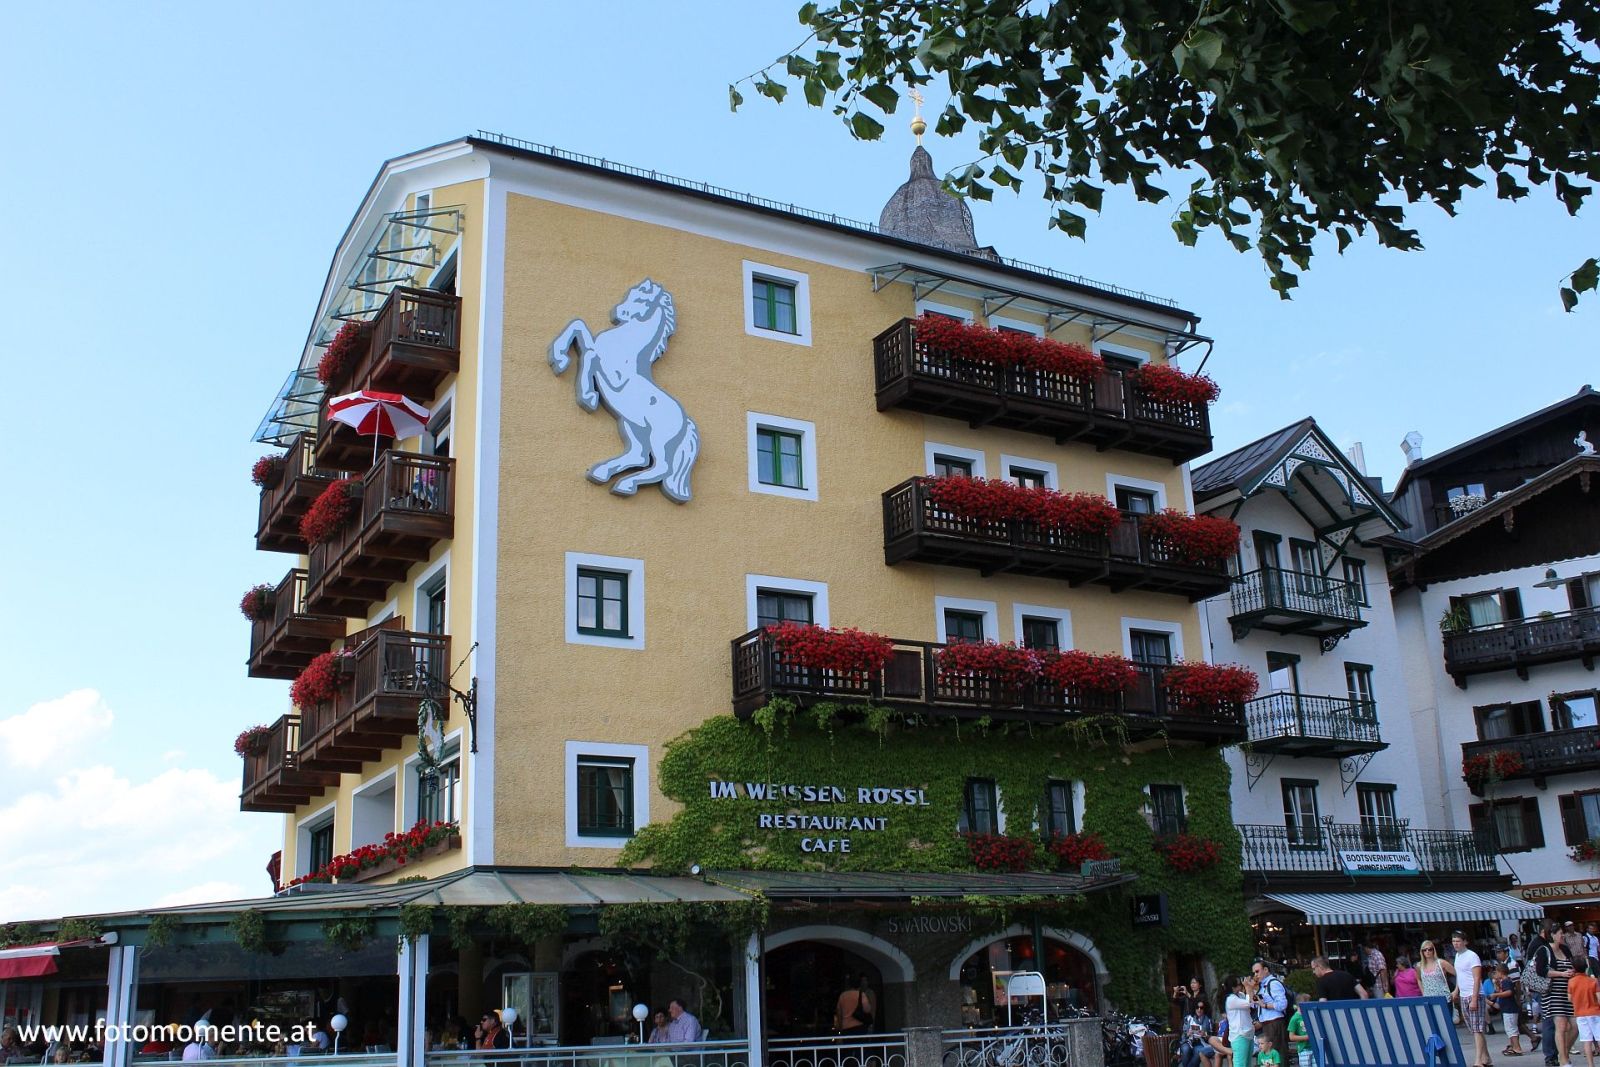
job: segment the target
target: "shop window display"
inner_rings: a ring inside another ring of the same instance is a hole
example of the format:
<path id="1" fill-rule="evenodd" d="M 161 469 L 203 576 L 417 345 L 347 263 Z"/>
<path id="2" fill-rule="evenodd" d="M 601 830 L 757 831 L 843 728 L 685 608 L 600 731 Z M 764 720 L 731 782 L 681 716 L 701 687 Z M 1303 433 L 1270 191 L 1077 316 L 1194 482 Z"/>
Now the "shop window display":
<path id="1" fill-rule="evenodd" d="M 1034 937 L 1023 935 L 998 940 L 972 954 L 964 963 L 960 972 L 962 992 L 962 1026 L 985 1027 L 1006 1024 L 1007 1005 L 1005 992 L 1007 979 L 1016 971 L 1039 971 L 1045 976 L 1050 1018 L 1056 1018 L 1070 1008 L 1083 1007 L 1098 1011 L 1093 963 L 1087 955 L 1059 940 L 1044 937 L 1042 961 L 1036 956 Z"/>

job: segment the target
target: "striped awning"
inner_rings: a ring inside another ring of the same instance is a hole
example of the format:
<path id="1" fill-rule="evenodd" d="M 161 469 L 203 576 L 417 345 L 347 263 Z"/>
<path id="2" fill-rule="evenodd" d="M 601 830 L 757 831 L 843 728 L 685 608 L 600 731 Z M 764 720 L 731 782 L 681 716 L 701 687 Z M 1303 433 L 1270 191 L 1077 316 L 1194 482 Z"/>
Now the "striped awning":
<path id="1" fill-rule="evenodd" d="M 1267 893 L 1265 898 L 1304 914 L 1308 924 L 1318 926 L 1358 925 L 1377 923 L 1405 923 L 1539 919 L 1544 915 L 1542 908 L 1507 894 L 1492 892 L 1350 892 L 1346 893 Z"/>

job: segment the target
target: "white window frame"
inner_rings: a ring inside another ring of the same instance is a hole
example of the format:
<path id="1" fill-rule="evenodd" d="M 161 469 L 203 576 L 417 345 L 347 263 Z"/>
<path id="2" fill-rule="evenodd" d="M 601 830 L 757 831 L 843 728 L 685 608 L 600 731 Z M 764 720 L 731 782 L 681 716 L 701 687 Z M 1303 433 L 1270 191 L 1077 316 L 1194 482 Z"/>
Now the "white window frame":
<path id="1" fill-rule="evenodd" d="M 1124 617 L 1120 619 L 1123 651 L 1124 657 L 1132 659 L 1131 634 L 1133 630 L 1163 632 L 1170 635 L 1173 661 L 1176 662 L 1184 659 L 1183 636 L 1181 623 L 1163 620 Z"/>
<path id="2" fill-rule="evenodd" d="M 1119 486 L 1131 489 L 1152 493 L 1155 497 L 1156 510 L 1160 511 L 1168 507 L 1167 488 L 1163 482 L 1112 473 L 1106 473 L 1107 499 L 1115 505 L 1116 490 Z"/>
<path id="3" fill-rule="evenodd" d="M 337 800 L 334 800 L 296 822 L 295 871 L 293 877 L 303 877 L 311 873 L 309 865 L 309 843 L 310 835 L 328 825 L 336 824 Z M 334 855 L 338 855 L 335 826 Z"/>
<path id="4" fill-rule="evenodd" d="M 935 456 L 941 454 L 970 461 L 972 465 L 972 476 L 977 477 L 987 477 L 986 457 L 984 451 L 938 442 L 925 442 L 925 472 L 929 477 L 934 475 Z"/>
<path id="5" fill-rule="evenodd" d="M 1046 336 L 1044 327 L 1040 324 L 1033 323 L 1001 316 L 990 315 L 987 322 L 991 328 L 998 329 L 1003 328 L 1025 332 L 1040 337 Z"/>
<path id="6" fill-rule="evenodd" d="M 974 322 L 975 314 L 973 310 L 926 299 L 917 299 L 914 308 L 915 314 L 919 316 L 925 312 L 932 312 L 958 318 L 969 324 Z"/>
<path id="7" fill-rule="evenodd" d="M 449 633 L 450 596 L 448 567 L 450 560 L 450 550 L 446 549 L 435 563 L 429 565 L 417 578 L 413 586 L 413 629 L 419 632 L 426 618 L 426 603 L 428 598 L 425 590 L 442 571 L 445 575 L 446 613 L 446 627 L 445 634 Z"/>
<path id="8" fill-rule="evenodd" d="M 1046 785 L 1051 781 L 1065 781 L 1069 787 L 1074 818 L 1077 828 L 1075 832 L 1081 834 L 1085 832 L 1083 828 L 1084 818 L 1085 783 L 1082 779 L 1068 778 L 1046 778 Z M 1043 831 L 1040 808 L 1036 808 L 1032 822 L 1032 829 L 1036 834 Z M 1148 792 L 1145 797 L 1148 803 Z"/>
<path id="9" fill-rule="evenodd" d="M 405 816 L 405 830 L 415 825 L 420 817 L 420 796 L 417 780 L 417 765 L 421 758 L 414 754 L 402 761 L 400 788 L 403 794 L 400 806 Z M 440 752 L 446 752 L 453 742 L 457 747 L 456 756 L 461 771 L 462 791 L 462 801 L 456 813 L 458 826 L 464 824 L 466 797 L 465 783 L 467 763 L 465 759 L 464 728 L 459 728 L 443 735 L 440 744 Z"/>
<path id="10" fill-rule="evenodd" d="M 1154 812 L 1151 786 L 1155 784 L 1178 787 L 1180 791 L 1180 798 L 1185 824 L 1189 822 L 1190 806 L 1187 785 L 1181 782 L 1167 781 L 1153 782 L 1141 785 L 1143 800 L 1143 816 L 1153 829 Z"/>
<path id="11" fill-rule="evenodd" d="M 399 615 L 399 596 L 397 595 L 382 606 L 377 613 L 373 615 L 367 625 L 368 629 Z"/>
<path id="12" fill-rule="evenodd" d="M 816 428 L 813 422 L 752 411 L 747 413 L 747 488 L 752 492 L 811 501 L 818 501 L 818 486 Z M 799 434 L 801 441 L 802 480 L 807 484 L 798 488 L 761 482 L 758 449 L 758 432 L 763 429 Z"/>
<path id="13" fill-rule="evenodd" d="M 567 740 L 565 744 L 565 819 L 566 845 L 571 848 L 622 848 L 632 837 L 600 837 L 578 834 L 577 767 L 580 757 L 622 758 L 633 760 L 633 824 L 635 833 L 649 823 L 650 771 L 648 746 Z"/>
<path id="14" fill-rule="evenodd" d="M 962 611 L 982 614 L 984 618 L 984 641 L 1000 641 L 998 625 L 998 611 L 996 602 L 953 597 L 935 596 L 935 608 L 937 641 L 942 644 L 947 642 L 945 619 L 946 610 Z"/>
<path id="15" fill-rule="evenodd" d="M 441 412 L 447 414 L 452 457 L 458 455 L 461 442 L 456 438 L 456 414 L 455 407 L 456 383 L 452 382 L 442 395 L 438 397 L 429 405 L 430 411 L 429 424 Z M 430 451 L 436 446 L 436 440 L 432 432 L 425 427 L 420 439 Z"/>
<path id="16" fill-rule="evenodd" d="M 746 597 L 747 631 L 753 631 L 758 626 L 758 591 L 762 589 L 808 595 L 812 597 L 813 622 L 819 626 L 831 626 L 827 583 L 755 574 L 746 574 Z"/>
<path id="17" fill-rule="evenodd" d="M 997 778 L 987 778 L 994 783 L 995 803 L 995 836 L 1001 836 L 1005 834 L 1007 826 L 1007 821 L 1004 794 Z M 966 806 L 966 779 L 963 783 L 962 808 L 957 817 L 965 814 Z M 967 778 L 985 778 L 988 776 L 977 774 L 967 775 Z"/>
<path id="18" fill-rule="evenodd" d="M 1139 348 L 1122 344 L 1103 341 L 1094 341 L 1092 351 L 1097 355 L 1103 356 L 1108 354 L 1138 361 L 1142 364 L 1150 363 L 1154 357 L 1149 351 Z"/>
<path id="19" fill-rule="evenodd" d="M 401 809 L 402 799 L 398 767 L 391 767 L 357 786 L 351 791 L 350 846 L 351 850 L 370 844 L 380 843 L 384 840 L 381 833 L 375 841 L 356 841 L 357 805 L 362 802 L 364 794 L 383 790 L 386 785 L 391 791 L 391 799 L 388 826 L 384 833 L 396 832 L 399 828 L 395 826 L 397 814 Z"/>
<path id="20" fill-rule="evenodd" d="M 645 567 L 644 560 L 570 551 L 565 553 L 564 566 L 565 608 L 565 639 L 568 644 L 587 645 L 609 648 L 640 650 L 645 649 L 645 598 L 644 593 Z M 623 638 L 579 633 L 577 626 L 577 572 L 580 567 L 615 571 L 628 575 L 628 609 L 631 634 Z"/>
<path id="21" fill-rule="evenodd" d="M 812 343 L 809 275 L 794 270 L 756 262 L 745 259 L 742 263 L 743 315 L 746 335 L 809 347 Z M 796 333 L 790 334 L 757 326 L 754 320 L 753 305 L 753 282 L 758 276 L 793 285 L 795 289 L 795 317 Z"/>
<path id="22" fill-rule="evenodd" d="M 1031 604 L 1013 603 L 1013 632 L 1015 642 L 1020 645 L 1024 636 L 1023 621 L 1025 616 L 1054 620 L 1058 623 L 1059 629 L 1060 648 L 1064 651 L 1075 648 L 1070 609 Z"/>
<path id="23" fill-rule="evenodd" d="M 1044 476 L 1045 487 L 1052 490 L 1059 490 L 1058 465 L 1054 462 L 1003 453 L 1000 457 L 1000 469 L 1002 479 L 1015 484 L 1016 480 L 1010 468 L 1015 465 L 1040 471 Z"/>

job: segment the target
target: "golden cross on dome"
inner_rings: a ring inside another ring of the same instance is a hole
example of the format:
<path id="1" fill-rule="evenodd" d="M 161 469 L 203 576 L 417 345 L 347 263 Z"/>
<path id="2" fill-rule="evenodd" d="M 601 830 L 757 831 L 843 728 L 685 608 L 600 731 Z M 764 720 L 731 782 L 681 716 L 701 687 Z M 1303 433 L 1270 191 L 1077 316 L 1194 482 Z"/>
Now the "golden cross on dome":
<path id="1" fill-rule="evenodd" d="M 925 99 L 919 89 L 913 85 L 908 94 L 915 104 L 915 114 L 911 125 L 911 129 L 916 138 L 917 145 L 922 145 L 922 135 L 925 131 L 927 125 L 921 116 L 921 107 Z"/>

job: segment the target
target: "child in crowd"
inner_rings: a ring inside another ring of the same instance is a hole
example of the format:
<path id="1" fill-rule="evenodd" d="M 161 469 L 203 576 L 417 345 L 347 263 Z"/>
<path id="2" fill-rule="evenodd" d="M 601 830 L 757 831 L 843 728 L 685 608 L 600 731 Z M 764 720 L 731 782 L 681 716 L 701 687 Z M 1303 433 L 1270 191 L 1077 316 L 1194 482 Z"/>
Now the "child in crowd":
<path id="1" fill-rule="evenodd" d="M 1587 1067 L 1595 1067 L 1595 1058 L 1600 1049 L 1600 986 L 1592 970 L 1594 961 L 1580 957 L 1575 962 L 1575 972 L 1569 980 L 1567 990 L 1573 1010 L 1578 1040 L 1582 1045 Z"/>
<path id="2" fill-rule="evenodd" d="M 1256 1061 L 1257 1067 L 1282 1067 L 1282 1062 L 1280 1054 L 1273 1046 L 1273 1042 L 1270 1034 L 1265 1032 L 1257 1032 L 1257 1044 Z"/>
<path id="3" fill-rule="evenodd" d="M 1502 1051 L 1503 1055 L 1512 1056 L 1524 1054 L 1519 1041 L 1521 1037 L 1519 1023 L 1520 1007 L 1517 998 L 1516 984 L 1511 975 L 1509 966 L 1505 961 L 1495 965 L 1492 991 L 1489 995 L 1491 1004 L 1499 1011 L 1508 1041 L 1507 1046 Z"/>
<path id="4" fill-rule="evenodd" d="M 1305 1021 L 1300 1009 L 1296 1007 L 1287 1027 L 1287 1032 L 1291 1048 L 1298 1067 L 1313 1067 Z"/>

